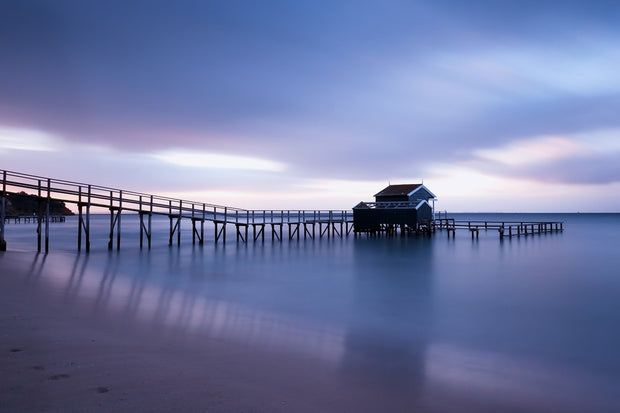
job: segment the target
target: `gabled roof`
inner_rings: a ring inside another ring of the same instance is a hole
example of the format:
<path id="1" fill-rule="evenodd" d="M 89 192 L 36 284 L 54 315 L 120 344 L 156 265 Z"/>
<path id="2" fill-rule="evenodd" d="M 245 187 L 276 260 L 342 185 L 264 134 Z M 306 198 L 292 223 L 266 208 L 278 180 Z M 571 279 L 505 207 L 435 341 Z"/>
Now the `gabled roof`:
<path id="1" fill-rule="evenodd" d="M 378 193 L 374 195 L 375 197 L 388 196 L 410 196 L 419 189 L 424 188 L 434 199 L 436 196 L 422 184 L 397 184 L 395 185 L 390 185 L 388 186 Z"/>
<path id="2" fill-rule="evenodd" d="M 399 184 L 395 185 L 390 185 L 378 193 L 373 196 L 391 196 L 408 195 L 412 192 L 419 188 L 423 184 Z"/>

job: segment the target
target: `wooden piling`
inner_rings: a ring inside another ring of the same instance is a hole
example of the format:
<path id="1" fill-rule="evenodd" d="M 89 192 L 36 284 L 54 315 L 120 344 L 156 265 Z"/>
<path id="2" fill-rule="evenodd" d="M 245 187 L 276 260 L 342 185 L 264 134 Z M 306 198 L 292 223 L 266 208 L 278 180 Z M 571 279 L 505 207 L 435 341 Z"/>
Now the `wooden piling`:
<path id="1" fill-rule="evenodd" d="M 6 187 L 7 175 L 6 171 L 3 171 L 3 177 L 2 192 L 0 200 L 0 251 L 6 251 L 5 227 L 6 211 Z"/>
<path id="2" fill-rule="evenodd" d="M 51 190 L 51 179 L 47 178 L 47 192 L 45 217 L 45 253 L 47 254 L 49 251 L 49 222 L 50 212 Z"/>
<path id="3" fill-rule="evenodd" d="M 42 245 L 42 228 L 41 228 L 43 212 L 42 195 L 41 181 L 39 178 L 37 186 L 37 198 L 38 196 L 37 215 L 38 219 L 37 220 L 37 251 L 41 253 Z"/>
<path id="4" fill-rule="evenodd" d="M 117 216 L 117 250 L 120 250 L 121 240 L 121 215 L 122 211 L 123 191 L 119 191 L 119 200 Z"/>
<path id="5" fill-rule="evenodd" d="M 83 224 L 82 203 L 82 188 L 83 187 L 79 186 L 78 193 L 78 242 L 77 240 L 78 248 L 78 252 L 81 251 L 82 241 L 82 230 Z"/>
<path id="6" fill-rule="evenodd" d="M 200 222 L 200 236 L 199 245 L 203 245 L 204 241 L 204 222 L 206 218 L 206 204 L 203 203 L 202 206 L 202 218 Z"/>

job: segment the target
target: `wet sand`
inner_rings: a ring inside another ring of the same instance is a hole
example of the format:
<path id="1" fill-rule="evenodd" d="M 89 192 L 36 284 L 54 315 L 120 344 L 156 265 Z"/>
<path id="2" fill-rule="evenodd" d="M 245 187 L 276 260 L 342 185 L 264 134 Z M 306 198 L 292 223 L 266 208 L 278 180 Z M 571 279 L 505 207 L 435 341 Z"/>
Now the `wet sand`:
<path id="1" fill-rule="evenodd" d="M 14 265 L 5 257 L 0 263 L 0 350 L 3 354 L 0 363 L 0 411 L 306 411 L 349 411 L 408 410 L 417 403 L 407 394 L 400 394 L 365 383 L 343 382 L 332 366 L 313 359 L 201 336 L 158 331 L 151 326 L 145 327 L 112 315 L 94 316 L 88 311 L 88 303 L 62 303 L 54 294 L 28 282 L 29 272 L 18 263 Z"/>

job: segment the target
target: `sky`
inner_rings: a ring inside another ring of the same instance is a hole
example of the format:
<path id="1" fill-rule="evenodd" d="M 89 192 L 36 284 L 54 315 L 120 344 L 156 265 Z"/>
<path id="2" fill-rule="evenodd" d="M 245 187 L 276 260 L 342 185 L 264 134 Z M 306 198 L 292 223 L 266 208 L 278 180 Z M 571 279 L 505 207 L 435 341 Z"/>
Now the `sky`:
<path id="1" fill-rule="evenodd" d="M 345 209 L 372 197 L 389 183 L 424 183 L 437 197 L 436 209 L 451 212 L 620 212 L 620 1 L 463 1 L 445 0 L 423 1 L 176 1 L 0 0 L 0 169 L 251 209 Z"/>

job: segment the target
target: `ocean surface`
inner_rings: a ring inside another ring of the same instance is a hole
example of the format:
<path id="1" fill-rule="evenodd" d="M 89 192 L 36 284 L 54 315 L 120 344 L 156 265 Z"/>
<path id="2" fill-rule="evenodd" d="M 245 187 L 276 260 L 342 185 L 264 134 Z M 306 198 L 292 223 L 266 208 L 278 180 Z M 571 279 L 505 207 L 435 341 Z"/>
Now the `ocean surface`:
<path id="1" fill-rule="evenodd" d="M 467 230 L 458 231 L 454 239 L 439 231 L 431 237 L 417 236 L 375 237 L 359 236 L 290 240 L 272 242 L 268 229 L 264 242 L 237 243 L 231 225 L 226 244 L 214 244 L 213 225 L 206 225 L 205 245 L 191 245 L 191 224 L 183 221 L 181 245 L 168 246 L 168 219 L 153 219 L 153 248 L 140 250 L 138 216 L 126 215 L 122 218 L 121 251 L 107 251 L 108 215 L 93 215 L 91 222 L 91 253 L 76 253 L 77 217 L 50 224 L 50 254 L 37 254 L 35 224 L 6 224 L 7 252 L 0 255 L 0 273 L 6 260 L 20 260 L 28 270 L 27 282 L 56 292 L 60 300 L 79 302 L 98 315 L 122 315 L 127 321 L 181 334 L 198 334 L 299 355 L 335 366 L 343 380 L 360 380 L 385 388 L 402 388 L 404 392 L 450 389 L 506 406 L 521 406 L 558 411 L 620 411 L 620 214 L 450 214 L 457 219 L 564 221 L 564 232 L 499 239 L 497 230 L 481 231 L 479 239 L 472 240 Z"/>

